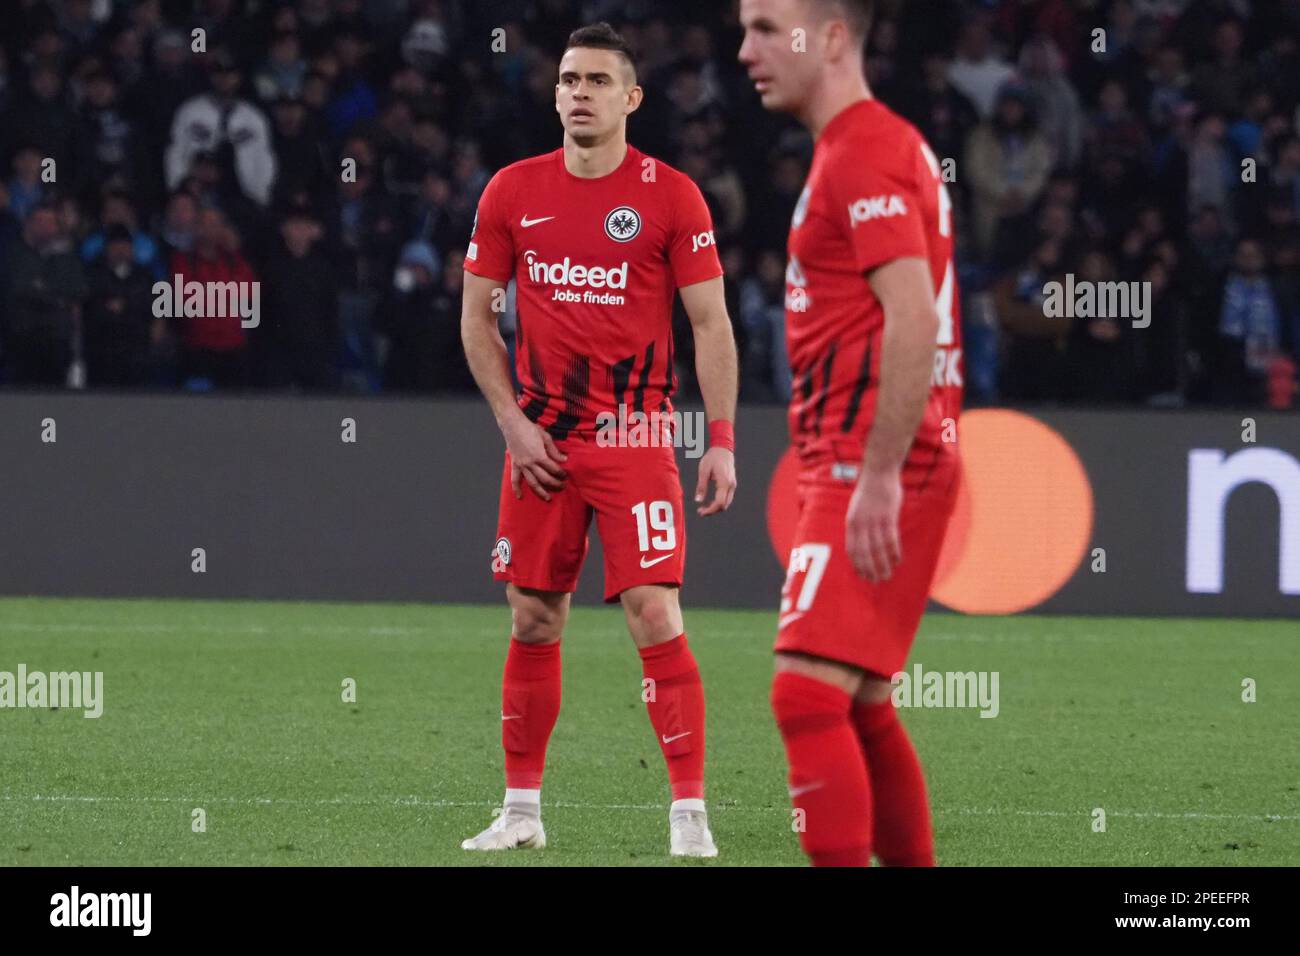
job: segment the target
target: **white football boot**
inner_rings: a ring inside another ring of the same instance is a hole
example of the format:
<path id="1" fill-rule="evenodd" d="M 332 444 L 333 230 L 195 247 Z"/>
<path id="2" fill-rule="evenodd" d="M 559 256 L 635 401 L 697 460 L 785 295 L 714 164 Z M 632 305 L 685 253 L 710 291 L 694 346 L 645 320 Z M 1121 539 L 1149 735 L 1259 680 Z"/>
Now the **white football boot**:
<path id="1" fill-rule="evenodd" d="M 474 837 L 463 840 L 461 844 L 462 849 L 483 851 L 521 849 L 543 849 L 546 845 L 546 836 L 539 814 L 522 812 L 508 805 L 496 818 L 489 827 Z"/>
<path id="2" fill-rule="evenodd" d="M 703 809 L 691 809 L 670 811 L 670 854 L 675 857 L 689 857 L 712 858 L 718 856 L 718 851 L 708 825 L 707 814 Z"/>

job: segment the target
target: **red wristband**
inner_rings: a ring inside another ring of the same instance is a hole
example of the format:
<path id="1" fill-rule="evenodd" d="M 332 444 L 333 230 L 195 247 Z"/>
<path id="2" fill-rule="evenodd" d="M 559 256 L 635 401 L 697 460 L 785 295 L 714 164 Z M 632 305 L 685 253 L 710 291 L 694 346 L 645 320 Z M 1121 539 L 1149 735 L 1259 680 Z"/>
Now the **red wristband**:
<path id="1" fill-rule="evenodd" d="M 735 445 L 734 436 L 734 427 L 732 422 L 727 420 L 715 420 L 708 423 L 710 447 L 722 447 L 734 452 Z"/>

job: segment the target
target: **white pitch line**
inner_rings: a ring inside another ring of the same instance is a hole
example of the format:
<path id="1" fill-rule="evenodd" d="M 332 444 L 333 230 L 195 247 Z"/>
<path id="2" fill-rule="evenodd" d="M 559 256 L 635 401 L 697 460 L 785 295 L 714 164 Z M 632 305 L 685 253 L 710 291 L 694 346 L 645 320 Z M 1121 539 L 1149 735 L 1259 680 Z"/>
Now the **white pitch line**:
<path id="1" fill-rule="evenodd" d="M 99 803 L 162 804 L 173 803 L 200 806 L 211 804 L 258 806 L 414 806 L 436 808 L 496 807 L 497 803 L 490 801 L 460 801 L 429 799 L 412 796 L 385 799 L 363 798 L 261 798 L 213 797 L 195 798 L 150 796 L 30 795 L 0 794 L 0 802 Z M 1191 811 L 1181 813 L 1115 810 L 1107 812 L 1112 818 L 1292 822 L 1300 821 L 1300 815 L 1268 814 L 1222 814 Z M 938 815 L 1014 816 L 1048 818 L 1089 817 L 1090 811 L 1033 810 L 1002 808 L 954 808 L 936 807 L 933 812 Z M 549 802 L 545 806 L 562 809 L 666 811 L 669 806 L 660 804 L 603 804 L 559 801 Z M 784 813 L 789 812 L 783 807 L 740 806 L 732 802 L 713 805 L 713 810 Z"/>

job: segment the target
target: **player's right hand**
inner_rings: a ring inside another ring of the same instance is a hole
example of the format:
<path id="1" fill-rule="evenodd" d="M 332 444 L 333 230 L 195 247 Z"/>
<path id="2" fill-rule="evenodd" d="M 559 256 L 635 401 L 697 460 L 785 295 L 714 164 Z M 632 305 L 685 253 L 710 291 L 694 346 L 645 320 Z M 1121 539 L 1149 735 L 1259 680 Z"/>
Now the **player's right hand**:
<path id="1" fill-rule="evenodd" d="M 511 462 L 511 485 L 516 499 L 522 499 L 524 482 L 543 500 L 550 501 L 551 497 L 547 489 L 558 491 L 563 489 L 567 474 L 561 465 L 568 457 L 557 448 L 553 438 L 546 430 L 520 415 L 519 419 L 503 429 Z"/>
<path id="2" fill-rule="evenodd" d="M 903 494 L 900 472 L 896 469 L 875 473 L 864 467 L 851 497 L 846 518 L 846 551 L 857 573 L 873 583 L 879 583 L 889 579 L 902 558 L 899 522 Z"/>

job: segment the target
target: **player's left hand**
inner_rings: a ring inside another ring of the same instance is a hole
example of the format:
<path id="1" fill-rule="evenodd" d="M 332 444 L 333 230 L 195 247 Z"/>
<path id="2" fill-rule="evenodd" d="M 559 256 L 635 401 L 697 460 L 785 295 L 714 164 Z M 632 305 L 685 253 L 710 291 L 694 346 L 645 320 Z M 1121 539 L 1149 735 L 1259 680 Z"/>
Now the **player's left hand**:
<path id="1" fill-rule="evenodd" d="M 846 521 L 846 551 L 857 573 L 873 583 L 879 583 L 890 578 L 895 567 L 901 562 L 902 556 L 898 526 L 903 494 L 900 470 L 895 469 L 882 472 L 869 471 L 863 467 L 850 501 Z"/>
<path id="2" fill-rule="evenodd" d="M 700 461 L 695 499 L 698 506 L 697 513 L 701 516 L 708 516 L 728 509 L 732 502 L 737 484 L 734 455 L 730 449 L 720 446 L 710 447 Z M 706 505 L 702 504 L 707 494 L 710 481 L 715 485 L 714 498 Z"/>

